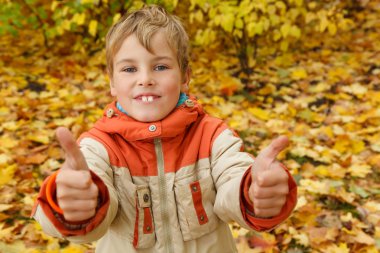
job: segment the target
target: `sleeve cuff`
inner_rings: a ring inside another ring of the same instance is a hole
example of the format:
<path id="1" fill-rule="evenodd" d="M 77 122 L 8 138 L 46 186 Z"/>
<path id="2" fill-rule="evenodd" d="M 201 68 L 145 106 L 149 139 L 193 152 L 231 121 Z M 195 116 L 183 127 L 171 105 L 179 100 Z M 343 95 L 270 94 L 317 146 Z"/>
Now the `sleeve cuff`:
<path id="1" fill-rule="evenodd" d="M 56 177 L 59 171 L 57 171 L 46 179 L 41 188 L 37 201 L 42 208 L 45 214 L 48 218 L 53 224 L 60 233 L 64 236 L 71 236 L 84 235 L 88 233 L 97 227 L 103 220 L 106 216 L 110 201 L 108 190 L 106 186 L 100 178 L 94 172 L 90 171 L 92 178 L 93 182 L 98 186 L 99 192 L 98 204 L 97 208 L 96 215 L 88 220 L 76 222 L 69 222 L 64 219 L 62 210 L 58 206 L 56 198 L 56 185 L 55 183 Z"/>
<path id="2" fill-rule="evenodd" d="M 296 205 L 297 199 L 297 186 L 293 178 L 290 173 L 285 166 L 282 166 L 288 174 L 289 178 L 288 182 L 289 188 L 289 193 L 287 197 L 287 200 L 282 209 L 279 215 L 269 218 L 261 218 L 255 217 L 254 213 L 254 209 L 253 202 L 250 200 L 248 192 L 252 181 L 251 174 L 251 167 L 249 167 L 243 176 L 240 187 L 240 208 L 244 219 L 249 226 L 253 229 L 259 231 L 269 230 L 273 228 L 288 218 Z"/>

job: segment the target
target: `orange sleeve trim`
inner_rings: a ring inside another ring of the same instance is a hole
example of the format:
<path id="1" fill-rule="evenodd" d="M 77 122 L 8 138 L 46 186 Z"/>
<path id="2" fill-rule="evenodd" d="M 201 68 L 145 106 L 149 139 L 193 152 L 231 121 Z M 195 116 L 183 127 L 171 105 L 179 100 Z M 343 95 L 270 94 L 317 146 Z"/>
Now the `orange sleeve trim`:
<path id="1" fill-rule="evenodd" d="M 46 191 L 46 196 L 48 204 L 49 204 L 54 211 L 62 215 L 63 215 L 63 211 L 62 210 L 58 205 L 54 199 L 56 199 L 56 186 L 55 182 L 59 171 L 56 171 L 56 172 L 52 174 L 47 182 Z"/>
<path id="2" fill-rule="evenodd" d="M 288 174 L 289 178 L 288 181 L 289 189 L 289 193 L 287 197 L 287 200 L 282 209 L 279 215 L 275 216 L 271 218 L 258 218 L 254 216 L 254 211 L 253 204 L 249 197 L 248 191 L 252 181 L 251 174 L 251 167 L 249 167 L 243 176 L 240 188 L 240 206 L 243 217 L 249 226 L 253 229 L 258 231 L 262 231 L 270 229 L 276 226 L 288 218 L 296 205 L 297 201 L 297 187 L 296 183 L 288 170 L 282 165 L 284 169 Z"/>

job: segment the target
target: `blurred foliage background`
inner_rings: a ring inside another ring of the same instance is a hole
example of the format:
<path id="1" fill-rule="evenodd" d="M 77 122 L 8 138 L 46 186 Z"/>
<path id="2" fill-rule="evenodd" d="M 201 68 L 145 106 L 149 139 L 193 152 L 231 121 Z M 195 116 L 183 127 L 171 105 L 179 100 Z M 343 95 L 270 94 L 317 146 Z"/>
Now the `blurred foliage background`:
<path id="1" fill-rule="evenodd" d="M 105 73 L 105 35 L 109 27 L 129 10 L 137 9 L 146 4 L 160 4 L 183 20 L 191 40 L 191 64 L 193 75 L 190 92 L 198 97 L 209 113 L 225 120 L 244 139 L 246 150 L 255 155 L 277 135 L 284 134 L 289 136 L 292 145 L 279 157 L 294 175 L 299 186 L 298 205 L 292 217 L 271 232 L 260 233 L 247 231 L 234 224 L 230 224 L 240 252 L 333 252 L 337 253 L 360 252 L 379 253 L 380 242 L 380 0 L 314 0 L 245 0 L 241 1 L 191 0 L 142 1 L 84 0 L 51 1 L 43 0 L 0 0 L 0 252 L 93 252 L 95 244 L 77 245 L 45 235 L 37 224 L 29 217 L 42 180 L 63 163 L 63 155 L 54 136 L 54 130 L 59 126 L 69 127 L 76 136 L 89 128 L 100 116 L 105 105 L 112 100 L 108 90 L 108 78 Z"/>

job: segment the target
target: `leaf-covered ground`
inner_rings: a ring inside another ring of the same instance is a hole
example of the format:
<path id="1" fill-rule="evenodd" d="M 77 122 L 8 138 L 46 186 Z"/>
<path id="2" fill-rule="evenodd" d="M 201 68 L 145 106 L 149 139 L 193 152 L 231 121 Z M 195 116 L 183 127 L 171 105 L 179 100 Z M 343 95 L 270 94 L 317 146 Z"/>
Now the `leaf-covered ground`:
<path id="1" fill-rule="evenodd" d="M 240 252 L 333 252 L 337 253 L 360 252 L 376 253 L 380 250 L 380 42 L 380 20 L 377 14 L 363 12 L 357 17 L 360 27 L 350 33 L 320 39 L 324 41 L 303 40 L 309 50 L 293 51 L 267 59 L 255 68 L 249 83 L 245 86 L 232 74 L 239 61 L 225 55 L 223 51 L 194 48 L 192 65 L 193 71 L 192 92 L 197 95 L 209 113 L 224 119 L 244 138 L 246 150 L 255 154 L 272 140 L 276 135 L 285 134 L 291 138 L 291 146 L 279 156 L 293 174 L 299 186 L 298 205 L 292 217 L 271 232 L 261 233 L 249 232 L 231 224 Z M 76 136 L 90 127 L 100 116 L 103 108 L 111 99 L 108 90 L 108 82 L 104 72 L 104 50 L 90 54 L 69 54 L 64 50 L 46 49 L 34 31 L 23 31 L 18 37 L 2 36 L 0 43 L 0 252 L 93 252 L 93 245 L 75 245 L 45 235 L 38 224 L 29 218 L 33 204 L 43 179 L 61 165 L 63 156 L 53 134 L 57 126 L 68 126 Z"/>

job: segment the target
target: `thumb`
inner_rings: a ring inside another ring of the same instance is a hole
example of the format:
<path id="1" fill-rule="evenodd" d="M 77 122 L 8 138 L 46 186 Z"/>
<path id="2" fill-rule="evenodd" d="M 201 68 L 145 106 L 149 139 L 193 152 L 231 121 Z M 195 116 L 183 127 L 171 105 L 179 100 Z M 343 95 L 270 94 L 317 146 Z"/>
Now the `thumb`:
<path id="1" fill-rule="evenodd" d="M 56 131 L 56 136 L 59 142 L 62 149 L 64 150 L 65 154 L 65 162 L 67 162 L 69 166 L 69 168 L 76 170 L 88 170 L 88 167 L 84 157 L 77 144 L 71 132 L 67 128 L 63 127 L 59 127 Z"/>
<path id="2" fill-rule="evenodd" d="M 253 164 L 252 169 L 252 173 L 255 174 L 260 173 L 260 171 L 268 170 L 270 166 L 274 161 L 279 153 L 285 149 L 286 149 L 289 144 L 289 140 L 288 137 L 284 136 L 280 136 L 272 141 L 270 145 L 263 149 L 256 158 Z"/>

